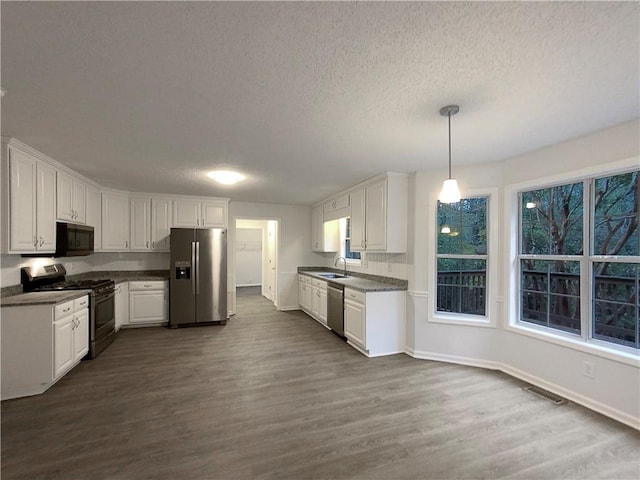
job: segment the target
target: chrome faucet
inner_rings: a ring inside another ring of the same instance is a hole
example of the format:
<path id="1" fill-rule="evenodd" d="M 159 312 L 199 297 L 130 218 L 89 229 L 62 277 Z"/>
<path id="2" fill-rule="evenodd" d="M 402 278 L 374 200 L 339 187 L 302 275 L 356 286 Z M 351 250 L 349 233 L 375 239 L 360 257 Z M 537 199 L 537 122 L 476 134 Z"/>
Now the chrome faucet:
<path id="1" fill-rule="evenodd" d="M 347 265 L 346 258 L 344 257 L 338 257 L 334 263 L 334 266 L 338 267 L 337 266 L 338 262 L 342 259 L 344 263 L 344 275 L 346 278 L 347 274 Z"/>

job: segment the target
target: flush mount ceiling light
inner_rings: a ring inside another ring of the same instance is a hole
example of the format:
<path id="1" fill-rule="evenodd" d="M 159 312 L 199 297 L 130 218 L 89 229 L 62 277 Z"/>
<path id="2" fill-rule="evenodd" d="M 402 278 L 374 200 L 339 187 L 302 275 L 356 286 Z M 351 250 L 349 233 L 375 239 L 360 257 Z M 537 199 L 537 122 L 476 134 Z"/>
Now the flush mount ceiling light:
<path id="1" fill-rule="evenodd" d="M 439 201 L 443 203 L 455 203 L 460 201 L 461 196 L 456 179 L 453 179 L 451 175 L 451 116 L 457 114 L 459 111 L 459 105 L 449 105 L 444 107 L 440 111 L 440 115 L 448 117 L 449 145 L 449 161 L 448 165 L 449 169 L 449 174 L 448 179 L 444 181 L 442 189 L 439 196 Z"/>
<path id="2" fill-rule="evenodd" d="M 219 183 L 225 185 L 232 185 L 237 183 L 245 179 L 245 176 L 237 172 L 225 170 L 219 170 L 215 171 L 207 172 L 207 176 Z"/>

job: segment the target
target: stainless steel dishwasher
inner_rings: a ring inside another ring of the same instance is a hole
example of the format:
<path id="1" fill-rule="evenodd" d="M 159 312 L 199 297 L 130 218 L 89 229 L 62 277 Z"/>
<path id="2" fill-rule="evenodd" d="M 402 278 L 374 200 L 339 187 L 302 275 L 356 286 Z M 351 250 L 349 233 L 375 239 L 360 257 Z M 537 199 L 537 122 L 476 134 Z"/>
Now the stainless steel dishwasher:
<path id="1" fill-rule="evenodd" d="M 329 284 L 327 287 L 327 323 L 330 328 L 340 336 L 344 336 L 344 287 L 334 284 Z"/>

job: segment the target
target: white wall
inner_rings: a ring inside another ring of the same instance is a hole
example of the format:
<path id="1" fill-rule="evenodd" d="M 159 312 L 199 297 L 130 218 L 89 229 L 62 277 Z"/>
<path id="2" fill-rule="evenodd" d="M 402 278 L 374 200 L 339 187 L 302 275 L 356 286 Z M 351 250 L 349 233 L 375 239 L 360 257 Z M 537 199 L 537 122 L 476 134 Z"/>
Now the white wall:
<path id="1" fill-rule="evenodd" d="M 278 276 L 276 280 L 277 287 L 275 303 L 279 310 L 298 309 L 297 266 L 305 266 L 318 265 L 323 261 L 322 257 L 311 252 L 311 238 L 310 234 L 311 216 L 311 207 L 276 204 L 263 204 L 231 201 L 229 206 L 230 242 L 235 242 L 235 219 L 249 219 L 278 220 L 279 229 L 278 236 L 278 250 L 276 255 L 278 264 Z M 229 272 L 233 272 L 235 268 L 235 258 L 231 252 Z M 229 285 L 235 285 L 231 281 Z M 233 296 L 235 292 L 230 292 Z"/>
<path id="2" fill-rule="evenodd" d="M 453 325 L 430 322 L 429 301 L 431 283 L 428 274 L 428 244 L 435 241 L 434 226 L 427 221 L 427 210 L 435 208 L 433 198 L 447 174 L 446 170 L 414 173 L 410 179 L 409 206 L 410 215 L 409 242 L 411 249 L 407 256 L 409 288 L 407 311 L 407 351 L 414 356 L 501 369 L 513 375 L 541 386 L 640 429 L 640 369 L 638 363 L 615 361 L 600 353 L 548 342 L 505 328 L 508 323 L 506 304 L 510 301 L 507 276 L 509 260 L 510 226 L 504 212 L 504 192 L 506 186 L 565 173 L 617 165 L 621 162 L 634 166 L 640 153 L 640 119 L 597 133 L 543 149 L 505 161 L 476 166 L 458 167 L 454 163 L 453 174 L 458 180 L 462 192 L 475 189 L 498 188 L 500 205 L 498 219 L 499 259 L 496 328 Z M 582 376 L 582 364 L 586 360 L 596 366 L 596 379 Z"/>
<path id="3" fill-rule="evenodd" d="M 4 254 L 0 256 L 1 268 L 1 286 L 5 287 L 20 284 L 20 268 L 31 265 L 35 262 L 42 262 L 46 264 L 59 263 L 64 265 L 68 275 L 74 275 L 91 271 L 115 271 L 138 270 L 165 270 L 169 268 L 169 253 L 148 253 L 136 252 L 114 253 L 98 253 L 87 256 L 78 257 L 52 258 L 48 257 L 38 258 L 24 258 L 19 255 L 11 254 Z"/>
<path id="4" fill-rule="evenodd" d="M 247 228 L 236 226 L 236 236 L 234 246 L 236 254 L 235 276 L 236 282 L 236 286 L 243 286 L 262 285 L 262 279 L 263 228 Z"/>

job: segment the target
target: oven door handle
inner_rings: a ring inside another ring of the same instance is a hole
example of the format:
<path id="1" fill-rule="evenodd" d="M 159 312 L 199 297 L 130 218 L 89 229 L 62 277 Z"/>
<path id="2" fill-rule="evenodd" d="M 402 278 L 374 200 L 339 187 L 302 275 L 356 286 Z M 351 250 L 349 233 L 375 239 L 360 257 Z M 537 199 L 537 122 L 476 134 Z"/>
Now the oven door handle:
<path id="1" fill-rule="evenodd" d="M 113 291 L 103 296 L 100 296 L 95 299 L 96 303 L 100 303 L 104 301 L 108 300 L 112 298 L 115 298 L 115 291 Z"/>

